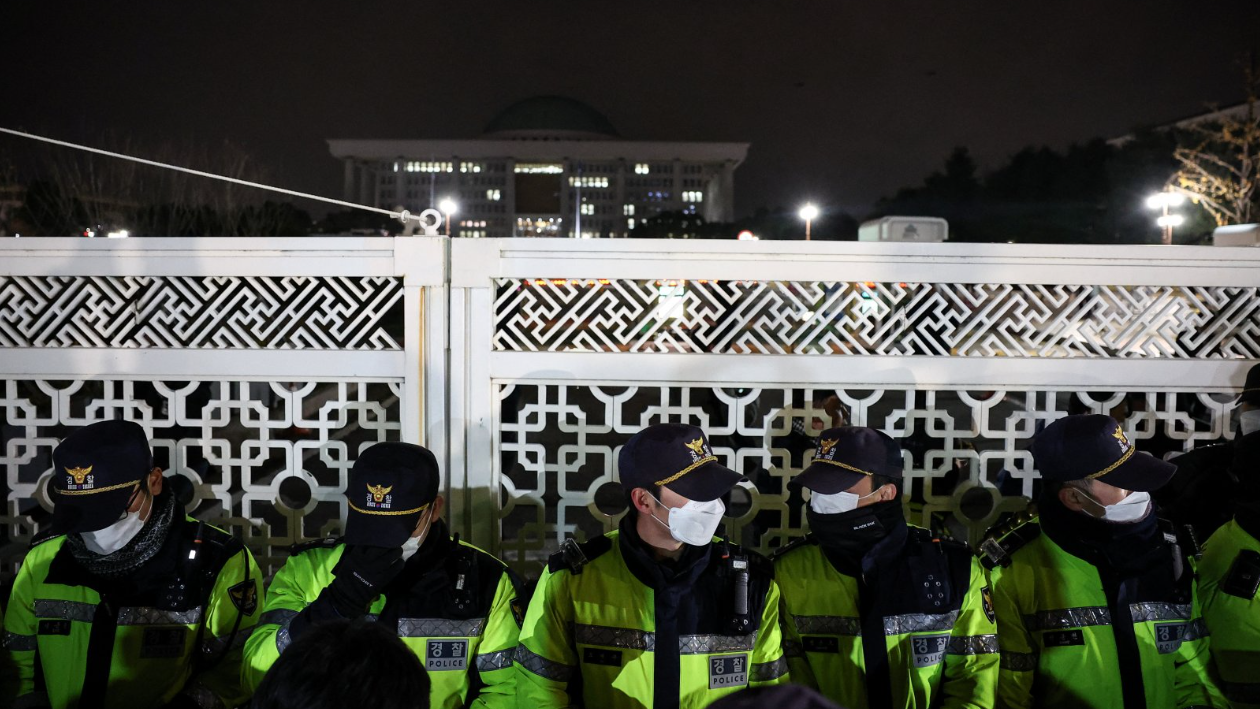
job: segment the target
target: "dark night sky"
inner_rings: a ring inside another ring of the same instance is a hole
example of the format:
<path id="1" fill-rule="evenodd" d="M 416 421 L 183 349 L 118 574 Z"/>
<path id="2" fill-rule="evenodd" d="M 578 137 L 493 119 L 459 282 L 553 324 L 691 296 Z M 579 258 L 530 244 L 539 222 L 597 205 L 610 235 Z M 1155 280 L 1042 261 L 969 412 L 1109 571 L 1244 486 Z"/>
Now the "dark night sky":
<path id="1" fill-rule="evenodd" d="M 246 148 L 286 186 L 340 197 L 341 169 L 322 142 L 327 138 L 454 138 L 475 136 L 499 108 L 529 95 L 562 93 L 601 109 L 626 138 L 751 142 L 750 158 L 735 175 L 740 213 L 765 205 L 794 205 L 807 197 L 860 213 L 881 195 L 918 181 L 957 145 L 967 145 L 987 169 L 1027 143 L 1061 147 L 1075 140 L 1123 134 L 1136 125 L 1163 122 L 1199 112 L 1206 102 L 1235 103 L 1243 95 L 1235 58 L 1260 42 L 1260 2 L 1119 2 L 1112 0 L 1057 2 L 744 0 L 455 2 L 292 1 L 119 3 L 6 0 L 0 14 L 0 43 L 6 59 L 0 73 L 0 126 L 89 141 L 106 132 L 150 142 L 228 139 Z M 0 136 L 0 152 L 19 148 L 17 139 Z"/>

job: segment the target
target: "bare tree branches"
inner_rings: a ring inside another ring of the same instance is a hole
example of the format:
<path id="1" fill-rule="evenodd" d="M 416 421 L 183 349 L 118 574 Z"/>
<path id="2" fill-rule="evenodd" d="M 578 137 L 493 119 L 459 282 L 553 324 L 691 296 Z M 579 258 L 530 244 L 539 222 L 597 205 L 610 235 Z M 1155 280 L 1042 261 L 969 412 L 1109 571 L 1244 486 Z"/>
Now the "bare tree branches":
<path id="1" fill-rule="evenodd" d="M 1170 180 L 1170 187 L 1185 194 L 1205 209 L 1219 225 L 1250 223 L 1260 217 L 1260 112 L 1260 76 L 1252 65 L 1246 68 L 1247 101 L 1243 112 L 1223 113 L 1217 120 L 1188 126 L 1187 135 L 1192 137 L 1191 144 L 1176 148 L 1173 156 L 1181 166 Z"/>

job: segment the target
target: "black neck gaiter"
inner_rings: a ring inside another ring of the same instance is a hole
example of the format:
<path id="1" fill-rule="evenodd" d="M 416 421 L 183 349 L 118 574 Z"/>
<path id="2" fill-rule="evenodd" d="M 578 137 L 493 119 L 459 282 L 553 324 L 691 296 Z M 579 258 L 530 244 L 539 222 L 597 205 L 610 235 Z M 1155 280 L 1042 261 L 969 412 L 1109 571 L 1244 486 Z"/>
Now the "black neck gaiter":
<path id="1" fill-rule="evenodd" d="M 906 524 L 900 500 L 895 500 L 877 503 L 847 512 L 835 514 L 819 514 L 808 508 L 806 514 L 812 535 L 840 570 L 851 575 L 862 573 L 862 559 L 880 543 L 894 533 L 904 531 Z"/>

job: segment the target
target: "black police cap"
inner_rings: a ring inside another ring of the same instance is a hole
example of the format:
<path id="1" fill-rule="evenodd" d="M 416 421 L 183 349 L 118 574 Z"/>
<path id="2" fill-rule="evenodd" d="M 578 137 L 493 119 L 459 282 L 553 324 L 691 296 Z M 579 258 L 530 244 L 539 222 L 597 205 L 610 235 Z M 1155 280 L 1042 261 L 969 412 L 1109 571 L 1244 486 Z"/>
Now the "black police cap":
<path id="1" fill-rule="evenodd" d="M 899 479 L 903 477 L 903 465 L 900 447 L 895 440 L 881 431 L 866 427 L 848 426 L 829 429 L 820 433 L 813 460 L 810 465 L 788 483 L 789 487 L 802 487 L 821 494 L 833 494 L 847 490 L 866 477 L 878 475 Z"/>
<path id="2" fill-rule="evenodd" d="M 60 534 L 98 531 L 118 521 L 125 511 L 131 498 L 153 468 L 150 446 L 143 428 L 134 422 L 122 420 L 96 422 L 78 429 L 65 438 L 53 451 L 54 470 L 49 485 L 54 507 L 52 521 L 53 531 Z"/>
<path id="3" fill-rule="evenodd" d="M 1066 482 L 1090 479 L 1097 480 L 1125 490 L 1151 492 L 1165 485 L 1176 470 L 1175 465 L 1150 455 L 1138 452 L 1116 420 L 1103 414 L 1070 415 L 1056 420 L 1034 437 L 1031 448 L 1035 465 L 1044 480 Z"/>
<path id="4" fill-rule="evenodd" d="M 346 494 L 349 508 L 345 538 L 347 544 L 392 548 L 400 546 L 410 537 L 422 516 L 439 494 L 441 480 L 439 466 L 433 454 L 419 445 L 397 442 L 382 442 L 365 449 L 354 463 L 348 478 Z"/>
<path id="5" fill-rule="evenodd" d="M 666 487 L 685 498 L 696 501 L 709 501 L 721 498 L 745 477 L 719 464 L 705 433 L 700 428 L 690 425 L 669 423 L 649 426 L 633 436 L 621 449 L 618 459 L 618 473 L 623 488 L 628 491 L 637 488 L 645 488 L 659 498 L 658 487 Z"/>

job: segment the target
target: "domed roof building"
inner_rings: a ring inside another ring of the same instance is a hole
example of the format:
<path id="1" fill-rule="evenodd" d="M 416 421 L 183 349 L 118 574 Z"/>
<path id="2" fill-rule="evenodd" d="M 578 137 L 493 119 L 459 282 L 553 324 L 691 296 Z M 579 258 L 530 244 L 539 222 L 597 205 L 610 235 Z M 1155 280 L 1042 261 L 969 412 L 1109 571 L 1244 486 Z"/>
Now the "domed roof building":
<path id="1" fill-rule="evenodd" d="M 479 137 L 467 139 L 328 140 L 331 154 L 344 162 L 346 200 L 386 208 L 404 208 L 414 212 L 436 207 L 443 199 L 455 199 L 459 212 L 451 219 L 451 236 L 474 237 L 540 236 L 597 237 L 627 237 L 645 219 L 665 211 L 681 211 L 703 215 L 707 221 L 732 221 L 734 209 L 733 172 L 747 155 L 748 143 L 639 141 L 622 138 L 608 117 L 586 103 L 563 96 L 535 96 L 508 105 L 490 119 Z"/>
<path id="2" fill-rule="evenodd" d="M 584 103 L 570 98 L 557 96 L 540 96 L 526 99 L 513 104 L 498 113 L 487 125 L 483 133 L 486 137 L 511 139 L 606 140 L 619 137 L 611 122 L 601 113 Z"/>

